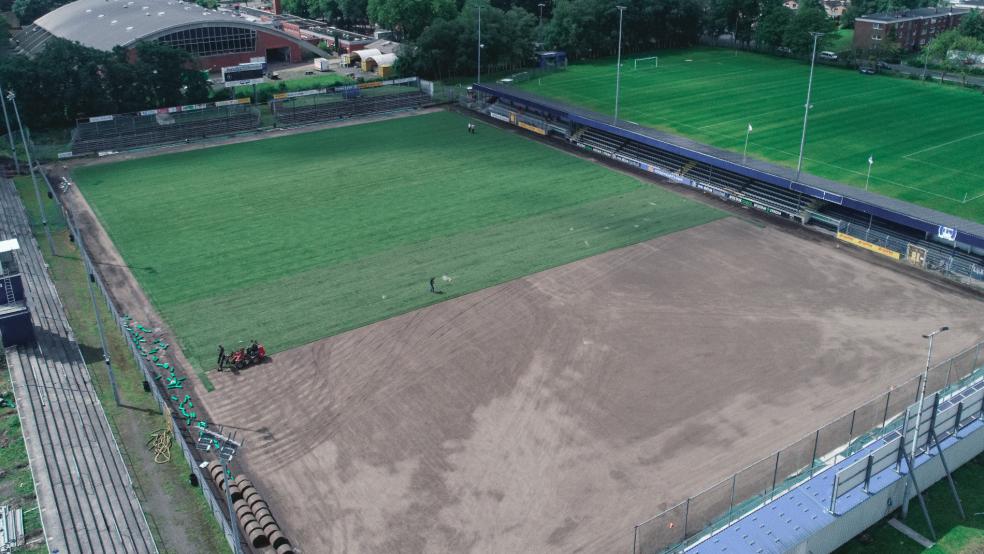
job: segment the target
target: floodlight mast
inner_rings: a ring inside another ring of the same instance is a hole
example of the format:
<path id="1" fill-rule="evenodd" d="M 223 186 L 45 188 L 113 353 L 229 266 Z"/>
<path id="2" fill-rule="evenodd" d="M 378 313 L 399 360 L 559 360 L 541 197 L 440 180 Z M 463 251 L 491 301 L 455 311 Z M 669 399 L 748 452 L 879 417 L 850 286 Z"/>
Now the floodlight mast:
<path id="1" fill-rule="evenodd" d="M 619 11 L 619 28 L 618 39 L 617 70 L 616 81 L 615 102 L 613 123 L 617 123 L 618 119 L 620 88 L 621 51 L 622 47 L 622 33 L 623 13 L 627 6 L 615 6 Z"/>
<path id="2" fill-rule="evenodd" d="M 921 416 L 924 406 L 925 394 L 931 361 L 934 340 L 935 336 L 949 330 L 949 326 L 943 326 L 938 329 L 930 333 L 922 335 L 922 338 L 929 340 L 927 359 L 925 369 L 921 376 L 918 397 L 918 405 L 913 432 L 913 437 L 909 460 L 914 466 L 921 421 Z M 903 513 L 908 514 L 908 481 L 906 481 L 906 491 L 903 497 Z M 908 471 L 913 471 L 915 467 L 909 467 Z M 920 494 L 920 491 L 916 490 L 916 495 Z M 905 437 L 902 437 L 904 447 Z"/>
<path id="3" fill-rule="evenodd" d="M 46 215 L 46 211 L 39 191 L 35 170 L 30 151 L 30 146 L 27 140 L 24 129 L 19 116 L 19 112 L 16 101 L 16 95 L 14 91 L 9 90 L 6 97 L 13 106 L 21 137 L 24 145 L 29 168 L 31 174 L 33 186 L 43 226 L 52 255 L 56 255 L 53 239 L 52 239 Z"/>
<path id="4" fill-rule="evenodd" d="M 826 33 L 812 32 L 810 33 L 813 37 L 813 43 L 807 95 L 806 99 L 800 147 L 797 166 L 796 181 L 799 181 L 802 168 L 805 143 L 809 111 L 812 107 L 810 103 L 811 102 L 812 86 L 814 71 L 817 44 L 819 38 L 825 35 Z"/>
<path id="5" fill-rule="evenodd" d="M 0 105 L 2 109 L 11 150 L 12 156 L 15 166 L 15 170 L 19 175 L 20 168 L 15 146 L 14 137 L 11 130 L 10 121 L 7 110 L 6 103 L 3 99 L 3 91 L 0 87 Z"/>

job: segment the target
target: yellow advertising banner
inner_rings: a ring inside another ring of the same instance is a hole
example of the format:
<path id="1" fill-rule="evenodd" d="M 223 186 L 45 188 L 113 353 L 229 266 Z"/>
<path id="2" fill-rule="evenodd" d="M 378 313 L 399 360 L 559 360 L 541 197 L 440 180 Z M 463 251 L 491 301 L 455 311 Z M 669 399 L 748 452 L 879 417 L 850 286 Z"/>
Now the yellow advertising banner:
<path id="1" fill-rule="evenodd" d="M 901 258 L 901 254 L 895 251 L 889 249 L 838 231 L 837 236 L 838 239 L 873 252 L 875 252 L 899 261 Z"/>
<path id="2" fill-rule="evenodd" d="M 526 123 L 518 120 L 517 125 L 522 128 L 533 132 L 542 135 L 547 135 L 546 131 L 538 127 Z"/>

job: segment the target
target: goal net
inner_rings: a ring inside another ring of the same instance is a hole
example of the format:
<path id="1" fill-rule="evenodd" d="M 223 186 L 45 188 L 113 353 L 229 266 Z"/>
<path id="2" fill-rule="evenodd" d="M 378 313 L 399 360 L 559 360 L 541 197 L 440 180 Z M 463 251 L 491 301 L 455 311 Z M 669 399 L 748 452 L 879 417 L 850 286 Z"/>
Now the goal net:
<path id="1" fill-rule="evenodd" d="M 633 69 L 637 70 L 639 69 L 654 68 L 658 67 L 658 56 L 648 57 L 638 58 L 634 59 L 634 65 Z"/>

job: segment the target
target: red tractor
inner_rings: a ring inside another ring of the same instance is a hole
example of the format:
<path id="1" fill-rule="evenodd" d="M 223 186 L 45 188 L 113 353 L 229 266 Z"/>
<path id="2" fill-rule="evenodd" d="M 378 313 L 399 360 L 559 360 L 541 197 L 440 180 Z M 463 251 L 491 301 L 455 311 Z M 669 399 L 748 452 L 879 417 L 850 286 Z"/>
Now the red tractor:
<path id="1" fill-rule="evenodd" d="M 235 370 L 240 370 L 246 367 L 263 362 L 266 358 L 266 352 L 264 346 L 253 340 L 249 346 L 235 350 L 223 358 L 220 364 L 219 370 L 229 368 Z"/>

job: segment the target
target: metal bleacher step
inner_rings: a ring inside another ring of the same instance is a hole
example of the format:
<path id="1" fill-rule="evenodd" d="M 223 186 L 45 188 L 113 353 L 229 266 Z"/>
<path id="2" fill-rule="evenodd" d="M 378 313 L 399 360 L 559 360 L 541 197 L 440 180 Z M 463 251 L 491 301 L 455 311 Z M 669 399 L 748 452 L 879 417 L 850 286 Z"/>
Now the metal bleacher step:
<path id="1" fill-rule="evenodd" d="M 679 176 L 686 176 L 688 172 L 694 169 L 698 164 L 696 161 L 690 161 L 682 167 L 679 171 Z"/>

